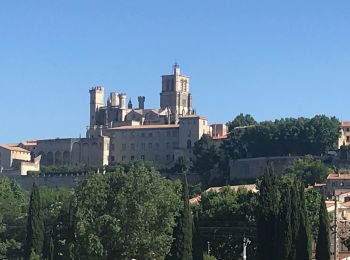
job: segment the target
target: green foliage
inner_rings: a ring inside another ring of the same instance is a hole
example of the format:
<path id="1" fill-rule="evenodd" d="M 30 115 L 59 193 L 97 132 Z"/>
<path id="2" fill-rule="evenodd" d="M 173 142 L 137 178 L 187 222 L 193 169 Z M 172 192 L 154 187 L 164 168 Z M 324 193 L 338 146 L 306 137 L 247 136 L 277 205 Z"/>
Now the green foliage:
<path id="1" fill-rule="evenodd" d="M 305 192 L 306 209 L 307 211 L 307 217 L 309 222 L 310 228 L 311 233 L 313 237 L 317 237 L 319 224 L 319 216 L 320 208 L 319 206 L 321 202 L 321 195 L 319 191 L 315 189 L 312 189 Z"/>
<path id="2" fill-rule="evenodd" d="M 53 165 L 47 166 L 43 165 L 42 167 L 41 165 L 40 173 L 47 174 L 59 175 L 60 174 L 78 174 L 92 172 L 96 172 L 98 168 L 99 167 L 90 167 L 83 165 Z M 100 168 L 100 171 L 102 171 L 102 168 Z"/>
<path id="3" fill-rule="evenodd" d="M 35 252 L 33 248 L 30 254 L 29 259 L 30 260 L 40 260 L 40 255 Z"/>
<path id="4" fill-rule="evenodd" d="M 255 225 L 255 218 L 257 206 L 257 201 L 256 194 L 249 192 L 244 188 L 240 188 L 236 191 L 227 187 L 219 192 L 208 192 L 202 193 L 202 198 L 199 210 L 193 214 L 198 214 L 198 226 L 203 229 L 206 230 L 204 234 L 201 234 L 202 244 L 201 248 L 206 248 L 206 241 L 210 241 L 211 249 L 212 254 L 219 259 L 238 259 L 243 251 L 241 247 L 244 234 L 251 237 L 250 238 L 255 245 L 254 237 L 256 232 Z M 254 244 L 248 248 L 249 256 L 253 258 L 255 254 Z"/>
<path id="5" fill-rule="evenodd" d="M 286 183 L 282 182 L 280 186 L 280 191 L 282 195 L 280 202 L 280 210 L 278 216 L 277 228 L 278 236 L 278 241 L 279 245 L 277 246 L 278 252 L 278 260 L 288 260 L 292 246 L 293 238 L 291 222 L 291 186 Z"/>
<path id="6" fill-rule="evenodd" d="M 330 246 L 329 225 L 329 219 L 328 214 L 325 203 L 325 198 L 322 198 L 320 203 L 318 204 L 320 205 L 319 210 L 319 224 L 317 241 L 316 248 L 316 260 L 326 260 L 330 259 Z"/>
<path id="7" fill-rule="evenodd" d="M 193 167 L 193 163 L 192 162 L 189 158 L 184 156 L 180 156 L 176 161 L 174 166 L 172 170 L 178 173 L 183 173 L 188 171 Z"/>
<path id="8" fill-rule="evenodd" d="M 34 181 L 30 197 L 30 200 L 28 214 L 27 226 L 26 249 L 26 254 L 28 258 L 33 253 L 40 257 L 42 253 L 43 248 L 44 236 L 44 220 L 43 215 L 42 204 L 40 196 L 40 191 L 38 187 Z"/>
<path id="9" fill-rule="evenodd" d="M 172 241 L 172 232 L 174 225 L 174 215 L 178 212 L 180 205 L 180 187 L 178 183 L 161 178 L 157 171 L 139 163 L 124 167 L 116 168 L 115 172 L 104 175 L 94 174 L 88 177 L 76 190 L 76 199 L 77 203 L 75 217 L 75 227 L 76 239 L 72 246 L 75 254 L 84 259 L 163 259 L 168 252 Z"/>
<path id="10" fill-rule="evenodd" d="M 298 190 L 297 190 L 299 197 L 298 196 L 299 208 L 299 226 L 297 238 L 295 244 L 296 242 L 296 259 L 300 259 L 311 260 L 312 255 L 311 246 L 311 241 L 310 228 L 308 223 L 305 203 L 304 186 L 303 184 L 299 182 L 295 185 Z"/>
<path id="11" fill-rule="evenodd" d="M 203 243 L 202 238 L 199 227 L 199 217 L 196 211 L 193 215 L 192 232 L 192 242 L 193 250 L 192 252 L 193 260 L 203 260 L 203 250 L 202 245 Z"/>
<path id="12" fill-rule="evenodd" d="M 343 244 L 347 247 L 348 251 L 350 251 L 350 237 L 347 238 L 342 241 Z"/>
<path id="13" fill-rule="evenodd" d="M 305 186 L 312 185 L 313 185 L 317 182 L 323 182 L 327 179 L 326 178 L 331 171 L 331 169 L 330 169 L 323 164 L 320 160 L 316 159 L 314 159 L 311 155 L 307 155 L 302 158 L 295 160 L 290 166 L 289 165 L 285 171 L 286 174 L 294 174 L 300 178 L 304 183 Z"/>
<path id="14" fill-rule="evenodd" d="M 57 229 L 62 227 L 61 219 L 68 212 L 71 199 L 73 194 L 73 190 L 66 188 L 56 188 L 40 187 L 40 192 L 42 205 L 42 209 L 44 218 L 45 232 L 45 239 L 43 247 L 43 255 L 44 259 L 50 259 L 54 256 L 57 257 L 61 253 L 63 253 L 61 249 L 61 241 L 67 238 L 60 234 L 57 233 Z"/>
<path id="15" fill-rule="evenodd" d="M 257 221 L 257 240 L 258 244 L 257 253 L 257 259 L 259 260 L 278 259 L 278 251 L 277 242 L 279 237 L 277 227 L 277 219 L 278 213 L 279 199 L 278 182 L 276 176 L 274 175 L 272 167 L 268 166 L 266 169 L 259 188 L 260 192 L 258 202 L 259 200 L 259 207 Z"/>
<path id="16" fill-rule="evenodd" d="M 262 122 L 254 126 L 245 128 L 237 128 L 231 131 L 228 139 L 223 143 L 223 148 L 228 155 L 233 159 L 242 158 L 269 156 L 305 155 L 306 154 L 319 155 L 329 150 L 336 148 L 339 135 L 339 121 L 334 117 L 329 117 L 322 115 L 318 115 L 310 119 L 302 118 L 288 118 L 279 120 Z"/>
<path id="17" fill-rule="evenodd" d="M 211 255 L 208 255 L 206 252 L 203 256 L 203 260 L 216 260 L 217 258 Z"/>
<path id="18" fill-rule="evenodd" d="M 14 181 L 10 180 L 6 177 L 2 177 L 0 180 L 0 259 L 13 258 L 18 258 L 22 255 L 23 244 L 22 244 L 25 239 L 25 226 L 27 206 L 27 195 L 21 187 Z"/>
<path id="19" fill-rule="evenodd" d="M 257 123 L 254 118 L 251 115 L 247 114 L 245 115 L 242 113 L 237 116 L 236 116 L 234 120 L 228 123 L 228 129 L 230 133 L 234 128 L 238 127 L 242 127 L 256 125 Z"/>
<path id="20" fill-rule="evenodd" d="M 195 169 L 200 172 L 207 172 L 214 168 L 215 165 L 218 164 L 220 158 L 219 149 L 215 143 L 209 135 L 203 135 L 200 140 L 195 143 L 194 145 L 193 152 L 196 157 L 194 164 Z"/>
<path id="21" fill-rule="evenodd" d="M 257 259 L 289 259 L 287 260 L 311 259 L 311 238 L 306 209 L 304 191 L 304 186 L 298 178 L 294 175 L 287 175 L 283 176 L 278 179 L 273 175 L 271 168 L 268 166 L 259 186 L 260 191 L 259 198 L 259 205 L 257 226 L 258 246 L 258 255 Z"/>
<path id="22" fill-rule="evenodd" d="M 202 190 L 202 183 L 200 182 L 192 185 L 189 184 L 188 186 L 189 190 L 189 196 L 192 197 L 192 196 L 201 194 Z"/>
<path id="23" fill-rule="evenodd" d="M 168 260 L 192 260 L 192 217 L 190 208 L 189 203 L 188 190 L 188 186 L 186 176 L 185 177 L 185 182 L 183 186 L 183 194 L 182 198 L 183 202 L 183 207 L 179 215 L 176 220 L 176 225 L 173 232 L 173 240 L 170 252 L 166 258 Z"/>

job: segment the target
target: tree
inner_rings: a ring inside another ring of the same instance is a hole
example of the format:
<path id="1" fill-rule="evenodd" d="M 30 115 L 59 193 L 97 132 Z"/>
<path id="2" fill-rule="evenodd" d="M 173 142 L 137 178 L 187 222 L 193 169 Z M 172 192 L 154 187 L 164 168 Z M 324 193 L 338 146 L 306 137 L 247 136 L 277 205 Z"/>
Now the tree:
<path id="1" fill-rule="evenodd" d="M 276 176 L 274 175 L 272 166 L 268 165 L 266 169 L 259 188 L 259 196 L 258 200 L 259 206 L 257 221 L 257 241 L 258 245 L 257 252 L 257 259 L 259 260 L 278 259 L 277 250 L 278 250 L 277 246 L 278 234 L 276 222 L 278 214 L 279 198 L 278 184 Z"/>
<path id="2" fill-rule="evenodd" d="M 303 182 L 305 186 L 312 185 L 313 185 L 317 182 L 324 182 L 331 170 L 326 166 L 319 160 L 318 159 L 314 159 L 312 155 L 307 155 L 303 157 L 294 161 L 291 165 L 286 168 L 285 173 L 288 174 L 294 174 L 300 178 Z"/>
<path id="3" fill-rule="evenodd" d="M 91 174 L 76 190 L 76 199 L 77 203 L 75 215 L 74 227 L 76 238 L 72 246 L 77 257 L 88 259 L 163 259 L 169 251 L 172 239 L 172 233 L 175 223 L 174 218 L 180 207 L 180 188 L 179 183 L 161 178 L 160 174 L 153 168 L 141 163 L 137 163 L 118 167 L 114 171 L 105 175 L 99 174 Z"/>
<path id="4" fill-rule="evenodd" d="M 39 188 L 34 181 L 31 193 L 28 214 L 27 228 L 26 247 L 26 256 L 29 257 L 33 254 L 40 257 L 42 254 L 44 238 L 44 224 L 42 208 Z"/>
<path id="5" fill-rule="evenodd" d="M 317 238 L 319 225 L 319 218 L 321 198 L 321 195 L 319 191 L 315 189 L 311 189 L 305 192 L 305 198 L 307 214 L 307 218 L 309 222 L 311 233 L 316 242 Z"/>
<path id="6" fill-rule="evenodd" d="M 177 218 L 176 225 L 174 229 L 173 241 L 170 252 L 166 259 L 169 260 L 192 260 L 192 217 L 190 208 L 189 204 L 188 189 L 187 179 L 185 174 L 185 180 L 183 186 L 183 197 L 182 195 L 183 203 L 183 208 L 180 214 Z"/>
<path id="7" fill-rule="evenodd" d="M 311 248 L 311 239 L 310 230 L 307 218 L 306 208 L 305 204 L 304 185 L 300 182 L 296 182 L 299 195 L 299 221 L 300 221 L 299 226 L 297 240 L 295 241 L 296 245 L 296 259 L 300 259 L 311 260 L 312 255 Z"/>
<path id="8" fill-rule="evenodd" d="M 329 226 L 329 218 L 325 203 L 325 198 L 323 197 L 320 204 L 319 211 L 319 224 L 317 241 L 316 248 L 316 260 L 326 260 L 330 259 L 330 247 Z"/>
<path id="9" fill-rule="evenodd" d="M 247 126 L 256 125 L 257 123 L 253 117 L 249 114 L 245 114 L 245 115 L 242 113 L 240 114 L 234 118 L 234 120 L 228 123 L 228 130 L 231 131 L 235 128 L 238 127 L 242 127 Z"/>
<path id="10" fill-rule="evenodd" d="M 292 238 L 291 215 L 291 191 L 289 183 L 282 183 L 280 189 L 281 194 L 284 194 L 281 197 L 279 217 L 277 224 L 278 224 L 278 241 L 279 245 L 277 247 L 279 251 L 278 253 L 279 255 L 278 260 L 288 260 L 292 246 L 293 241 Z"/>
<path id="11" fill-rule="evenodd" d="M 193 260 L 203 260 L 203 256 L 202 239 L 199 228 L 199 219 L 198 212 L 196 216 L 193 216 L 192 231 L 192 240 L 193 252 L 192 257 L 193 255 Z"/>
<path id="12" fill-rule="evenodd" d="M 229 138 L 224 142 L 224 146 L 225 151 L 231 158 L 235 159 L 240 158 L 270 156 L 305 155 L 305 154 L 320 155 L 336 147 L 339 134 L 339 121 L 333 117 L 327 117 L 323 115 L 319 115 L 310 119 L 304 118 L 288 118 L 272 121 L 264 121 L 249 127 L 241 128 L 237 127 L 231 130 L 229 134 Z"/>
<path id="13" fill-rule="evenodd" d="M 17 182 L 6 177 L 0 177 L 0 259 L 15 258 L 20 258 L 23 254 L 23 243 L 22 243 L 25 239 L 25 229 L 27 205 L 27 197 L 25 191 L 19 186 Z"/>
<path id="14" fill-rule="evenodd" d="M 217 146 L 209 135 L 203 135 L 200 140 L 197 141 L 194 145 L 193 152 L 195 156 L 195 160 L 194 165 L 195 169 L 201 172 L 207 172 L 214 168 L 214 167 L 219 161 L 219 150 Z"/>
<path id="15" fill-rule="evenodd" d="M 182 173 L 186 172 L 192 168 L 193 167 L 193 163 L 192 162 L 189 158 L 184 156 L 180 156 L 176 161 L 173 170 L 178 173 Z"/>
<path id="16" fill-rule="evenodd" d="M 252 245 L 247 248 L 249 257 L 255 259 L 256 231 L 256 213 L 258 206 L 256 193 L 248 192 L 245 188 L 241 188 L 234 190 L 229 187 L 224 187 L 218 191 L 211 191 L 203 192 L 201 196 L 201 202 L 197 210 L 199 218 L 199 225 L 202 228 L 211 232 L 203 232 L 202 237 L 202 242 L 210 241 L 211 249 L 211 254 L 220 259 L 234 260 L 240 258 L 242 251 L 242 238 L 245 235 L 251 239 Z M 220 235 L 216 232 L 220 229 Z"/>

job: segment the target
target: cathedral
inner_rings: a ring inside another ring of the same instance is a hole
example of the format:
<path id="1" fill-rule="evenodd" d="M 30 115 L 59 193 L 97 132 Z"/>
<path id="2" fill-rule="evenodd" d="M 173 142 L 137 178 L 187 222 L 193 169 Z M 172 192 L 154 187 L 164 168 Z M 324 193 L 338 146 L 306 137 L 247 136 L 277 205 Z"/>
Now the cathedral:
<path id="1" fill-rule="evenodd" d="M 61 138 L 31 141 L 31 145 L 27 147 L 22 144 L 12 146 L 26 150 L 32 154 L 32 158 L 40 158 L 40 165 L 81 165 L 92 166 L 115 165 L 122 162 L 137 160 L 146 160 L 151 161 L 163 167 L 171 167 L 179 156 L 191 156 L 194 143 L 200 139 L 203 134 L 207 134 L 216 138 L 226 136 L 226 126 L 222 124 L 209 125 L 207 118 L 197 115 L 192 106 L 192 96 L 190 92 L 190 77 L 181 74 L 179 65 L 175 63 L 171 74 L 162 76 L 160 99 L 160 108 L 145 108 L 146 97 L 139 95 L 137 107 L 132 104 L 131 100 L 127 101 L 126 93 L 114 92 L 110 93 L 105 102 L 104 88 L 99 86 L 89 90 L 90 98 L 90 110 L 89 125 L 87 129 L 85 138 Z M 11 162 L 7 162 L 6 166 L 11 167 L 12 161 L 16 162 L 20 159 L 12 158 Z M 1 166 L 1 152 L 5 154 L 6 150 L 1 150 L 5 146 L 0 146 L 0 164 Z M 11 153 L 11 149 L 7 152 Z"/>

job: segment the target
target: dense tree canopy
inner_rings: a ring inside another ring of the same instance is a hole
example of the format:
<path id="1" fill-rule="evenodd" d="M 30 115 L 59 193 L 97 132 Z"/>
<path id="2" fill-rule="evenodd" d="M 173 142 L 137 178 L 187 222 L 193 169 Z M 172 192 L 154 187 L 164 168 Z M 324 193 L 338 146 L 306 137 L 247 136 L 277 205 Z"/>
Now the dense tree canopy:
<path id="1" fill-rule="evenodd" d="M 22 249 L 23 243 L 25 239 L 25 228 L 27 209 L 27 205 L 28 203 L 26 194 L 20 186 L 14 181 L 12 181 L 5 177 L 0 178 L 0 259 L 15 258 L 19 258 L 23 253 Z"/>
<path id="2" fill-rule="evenodd" d="M 238 127 L 242 127 L 256 125 L 257 123 L 253 117 L 249 114 L 245 114 L 245 115 L 242 113 L 240 114 L 234 118 L 234 120 L 230 122 L 227 123 L 229 132 L 231 132 L 234 128 Z"/>
<path id="3" fill-rule="evenodd" d="M 75 253 L 87 259 L 164 259 L 170 248 L 174 223 L 174 217 L 178 212 L 180 205 L 179 190 L 181 189 L 178 183 L 169 181 L 161 178 L 158 172 L 142 165 L 132 165 L 126 169 L 122 167 L 118 168 L 113 172 L 106 175 L 90 175 L 76 191 L 77 208 L 76 213 L 76 236 Z"/>
<path id="4" fill-rule="evenodd" d="M 318 183 L 325 182 L 326 178 L 331 171 L 331 169 L 326 166 L 320 160 L 316 159 L 309 155 L 308 155 L 296 160 L 289 166 L 287 168 L 285 171 L 286 174 L 294 174 L 300 178 L 303 182 L 305 186 L 312 185 L 313 185 L 317 182 Z"/>
<path id="5" fill-rule="evenodd" d="M 334 117 L 328 117 L 321 114 L 310 119 L 304 118 L 289 118 L 272 121 L 265 121 L 250 127 L 240 128 L 233 129 L 223 147 L 226 153 L 232 158 L 243 158 L 267 156 L 305 155 L 306 154 L 319 155 L 324 153 L 329 150 L 336 148 L 339 135 L 339 121 Z"/>
<path id="6" fill-rule="evenodd" d="M 202 249 L 207 247 L 207 241 L 210 241 L 211 253 L 213 255 L 218 259 L 232 260 L 239 259 L 243 249 L 241 247 L 244 234 L 250 237 L 253 243 L 248 249 L 249 256 L 253 259 L 255 254 L 255 234 L 256 230 L 255 225 L 255 220 L 257 205 L 257 199 L 256 194 L 249 192 L 244 188 L 240 188 L 236 191 L 232 190 L 228 187 L 224 187 L 220 192 L 211 191 L 202 193 L 202 198 L 200 206 L 194 209 L 194 213 L 197 217 L 197 225 L 204 233 L 202 237 Z"/>
<path id="7" fill-rule="evenodd" d="M 259 186 L 259 208 L 257 216 L 257 232 L 258 240 L 257 259 L 265 259 L 298 260 L 300 259 L 311 260 L 311 238 L 306 207 L 304 186 L 298 178 L 294 175 L 286 175 L 278 178 L 274 176 L 270 166 L 268 167 Z"/>
<path id="8" fill-rule="evenodd" d="M 195 156 L 195 161 L 194 166 L 197 171 L 202 172 L 207 172 L 212 169 L 213 169 L 215 165 L 219 163 L 219 159 L 220 157 L 219 153 L 219 149 L 218 147 L 209 135 L 203 135 L 199 141 L 197 141 L 194 145 L 193 152 Z"/>

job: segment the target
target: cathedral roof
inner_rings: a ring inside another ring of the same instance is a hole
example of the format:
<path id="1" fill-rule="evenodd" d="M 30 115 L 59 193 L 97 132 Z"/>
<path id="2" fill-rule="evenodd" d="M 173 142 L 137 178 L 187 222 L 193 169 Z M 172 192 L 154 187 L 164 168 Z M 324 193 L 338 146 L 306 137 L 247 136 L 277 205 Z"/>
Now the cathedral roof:
<path id="1" fill-rule="evenodd" d="M 110 128 L 107 130 L 130 130 L 147 129 L 158 129 L 175 128 L 179 128 L 179 125 L 169 124 L 163 124 L 161 125 L 145 125 L 127 126 L 123 126 Z"/>

